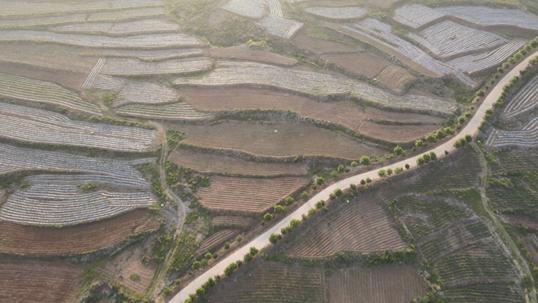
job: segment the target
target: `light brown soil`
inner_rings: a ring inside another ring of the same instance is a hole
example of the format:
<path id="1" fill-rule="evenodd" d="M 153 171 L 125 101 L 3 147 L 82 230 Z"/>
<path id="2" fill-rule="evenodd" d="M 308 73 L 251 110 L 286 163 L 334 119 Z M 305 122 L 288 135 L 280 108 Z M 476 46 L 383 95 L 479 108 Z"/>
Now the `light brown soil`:
<path id="1" fill-rule="evenodd" d="M 66 88 L 78 91 L 81 90 L 81 86 L 87 78 L 87 74 L 76 72 L 62 71 L 40 68 L 34 66 L 5 62 L 0 62 L 0 70 L 3 73 L 11 74 L 23 77 L 44 81 L 53 82 Z"/>
<path id="2" fill-rule="evenodd" d="M 212 125 L 191 125 L 177 126 L 177 129 L 185 133 L 185 139 L 180 144 L 207 148 L 238 151 L 256 156 L 280 158 L 290 158 L 298 156 L 335 158 L 346 159 L 357 159 L 364 155 L 379 155 L 384 153 L 383 149 L 359 142 L 349 136 L 342 133 L 298 122 L 258 122 L 230 121 Z"/>
<path id="3" fill-rule="evenodd" d="M 93 223 L 62 228 L 42 228 L 30 226 L 26 226 L 5 222 L 0 222 L 0 253 L 30 256 L 57 256 L 78 255 L 90 253 L 100 250 L 116 246 L 130 237 L 155 230 L 159 228 L 160 224 L 148 210 L 135 210 L 124 215 L 107 220 Z"/>
<path id="4" fill-rule="evenodd" d="M 382 85 L 396 92 L 402 93 L 417 79 L 415 77 L 402 67 L 395 65 L 390 65 L 385 68 L 377 75 L 375 79 Z"/>
<path id="5" fill-rule="evenodd" d="M 387 265 L 368 268 L 353 267 L 339 270 L 329 275 L 328 279 L 328 288 L 329 298 L 328 302 L 333 303 L 393 303 L 410 302 L 415 298 L 423 296 L 427 293 L 427 286 L 423 279 L 418 275 L 415 269 L 409 266 L 401 265 Z"/>
<path id="6" fill-rule="evenodd" d="M 386 251 L 396 251 L 404 249 L 406 245 L 400 237 L 396 229 L 392 227 L 391 223 L 378 201 L 362 200 L 352 202 L 354 205 L 344 208 L 337 212 L 330 214 L 319 223 L 312 227 L 303 234 L 298 236 L 296 242 L 288 249 L 288 254 L 295 257 L 320 258 L 331 256 L 341 252 L 347 252 L 370 253 Z"/>
<path id="7" fill-rule="evenodd" d="M 264 89 L 237 88 L 215 89 L 190 88 L 181 90 L 181 94 L 185 100 L 197 110 L 215 112 L 226 111 L 259 110 L 289 111 L 305 117 L 320 121 L 325 121 L 343 126 L 364 136 L 390 142 L 409 142 L 425 135 L 439 126 L 444 120 L 440 118 L 421 114 L 386 111 L 371 107 L 363 107 L 351 101 L 319 102 L 305 97 L 292 94 Z M 393 136 L 394 127 L 388 127 L 375 121 L 398 123 L 398 136 Z"/>
<path id="8" fill-rule="evenodd" d="M 372 79 L 391 63 L 379 56 L 364 52 L 354 52 L 356 53 L 336 54 L 328 54 L 320 56 L 329 63 L 334 64 L 345 71 L 356 76 L 361 76 Z"/>
<path id="9" fill-rule="evenodd" d="M 381 8 L 382 9 L 386 9 L 390 8 L 397 3 L 401 1 L 402 0 L 366 0 L 365 3 L 367 5 L 371 7 Z"/>
<path id="10" fill-rule="evenodd" d="M 151 253 L 141 245 L 136 245 L 138 246 L 124 250 L 98 270 L 107 280 L 117 283 L 140 295 L 144 294 L 150 285 L 155 273 L 155 266 L 143 264 L 142 259 L 143 261 L 144 255 L 151 259 Z"/>
<path id="11" fill-rule="evenodd" d="M 11 303 L 68 303 L 73 302 L 73 296 L 82 281 L 83 275 L 83 269 L 81 266 L 73 265 L 67 262 L 38 260 L 19 260 L 4 258 L 0 261 L 0 302 Z"/>
<path id="12" fill-rule="evenodd" d="M 238 230 L 230 229 L 226 229 L 215 232 L 211 235 L 202 241 L 198 250 L 196 254 L 199 255 L 203 254 L 207 252 L 213 252 L 213 250 L 224 244 L 226 242 L 234 238 L 238 234 Z"/>
<path id="13" fill-rule="evenodd" d="M 318 55 L 332 53 L 344 53 L 355 52 L 361 49 L 360 48 L 345 44 L 321 39 L 312 37 L 308 35 L 307 30 L 304 28 L 297 32 L 294 36 L 291 41 L 297 48 L 305 50 L 313 53 Z"/>
<path id="14" fill-rule="evenodd" d="M 270 178 L 266 179 L 258 178 L 215 177 L 214 177 L 210 178 L 211 184 L 209 187 L 200 189 L 197 193 L 203 206 L 211 210 L 218 211 L 229 211 L 253 213 L 261 213 L 279 202 L 284 198 L 307 184 L 310 179 L 289 177 L 277 178 Z"/>
<path id="15" fill-rule="evenodd" d="M 178 165 L 189 168 L 198 172 L 210 174 L 217 174 L 233 176 L 303 176 L 307 174 L 307 168 L 304 164 L 286 163 L 268 163 L 249 161 L 233 157 L 200 151 L 196 151 L 184 148 L 179 148 L 171 153 L 169 160 Z"/>
<path id="16" fill-rule="evenodd" d="M 232 46 L 234 47 L 218 48 L 210 48 L 205 51 L 206 55 L 214 58 L 225 59 L 233 59 L 240 60 L 253 61 L 277 65 L 288 66 L 293 66 L 299 62 L 295 59 L 274 53 L 268 51 L 260 50 L 255 50 L 251 49 L 246 46 Z"/>

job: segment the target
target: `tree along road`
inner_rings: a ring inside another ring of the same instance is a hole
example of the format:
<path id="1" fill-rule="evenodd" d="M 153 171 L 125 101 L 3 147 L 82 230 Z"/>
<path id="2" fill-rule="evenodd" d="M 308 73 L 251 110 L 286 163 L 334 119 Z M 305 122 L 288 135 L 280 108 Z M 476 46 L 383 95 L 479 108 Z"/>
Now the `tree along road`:
<path id="1" fill-rule="evenodd" d="M 501 95 L 505 86 L 516 76 L 519 76 L 520 71 L 525 70 L 534 56 L 538 56 L 537 51 L 516 66 L 501 79 L 485 98 L 467 125 L 456 135 L 446 142 L 438 146 L 419 155 L 411 157 L 401 161 L 347 178 L 337 182 L 329 186 L 315 195 L 304 204 L 281 220 L 275 225 L 264 232 L 211 267 L 205 272 L 193 280 L 171 299 L 170 303 L 181 303 L 189 298 L 189 294 L 194 294 L 209 278 L 213 278 L 218 275 L 223 276 L 225 269 L 229 264 L 242 260 L 252 247 L 261 250 L 271 245 L 269 238 L 273 234 L 280 234 L 281 229 L 288 226 L 292 220 L 302 220 L 303 215 L 307 215 L 309 210 L 315 207 L 316 203 L 321 200 L 328 201 L 331 193 L 338 189 L 344 190 L 348 189 L 352 185 L 359 185 L 361 180 L 369 178 L 373 181 L 383 179 L 377 174 L 380 169 L 390 169 L 403 168 L 407 163 L 410 167 L 410 170 L 418 168 L 417 161 L 422 154 L 427 153 L 434 152 L 439 159 L 446 156 L 445 151 L 449 154 L 455 151 L 454 143 L 468 135 L 475 137 L 478 135 L 480 126 L 488 110 L 492 108 Z"/>

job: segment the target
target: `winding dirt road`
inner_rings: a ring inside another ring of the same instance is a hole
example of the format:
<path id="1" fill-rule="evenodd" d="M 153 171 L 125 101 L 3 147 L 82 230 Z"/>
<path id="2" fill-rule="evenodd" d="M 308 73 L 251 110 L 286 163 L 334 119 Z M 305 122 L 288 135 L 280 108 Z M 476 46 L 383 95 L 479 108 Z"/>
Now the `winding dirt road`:
<path id="1" fill-rule="evenodd" d="M 374 181 L 381 179 L 377 174 L 380 169 L 390 169 L 394 170 L 409 164 L 411 170 L 418 168 L 417 160 L 422 154 L 398 162 L 344 179 L 329 186 L 311 198 L 303 205 L 284 218 L 275 225 L 226 257 L 193 280 L 171 299 L 170 303 L 181 303 L 188 298 L 190 294 L 194 294 L 208 279 L 220 275 L 224 275 L 225 268 L 231 263 L 242 260 L 245 255 L 249 252 L 250 247 L 255 247 L 260 250 L 272 245 L 269 240 L 271 234 L 279 234 L 281 229 L 289 225 L 292 220 L 301 220 L 303 215 L 306 215 L 310 209 L 315 208 L 315 204 L 321 200 L 328 201 L 330 194 L 337 189 L 346 190 L 353 184 L 360 184 L 361 180 L 369 178 Z M 475 137 L 478 135 L 480 126 L 486 114 L 487 110 L 492 109 L 494 105 L 501 95 L 505 86 L 509 83 L 512 78 L 519 75 L 520 71 L 526 69 L 532 59 L 538 55 L 538 51 L 528 57 L 514 68 L 502 78 L 486 97 L 469 122 L 458 134 L 446 142 L 423 153 L 427 153 L 434 152 L 439 159 L 446 157 L 445 150 L 449 154 L 455 151 L 454 143 L 467 135 Z"/>

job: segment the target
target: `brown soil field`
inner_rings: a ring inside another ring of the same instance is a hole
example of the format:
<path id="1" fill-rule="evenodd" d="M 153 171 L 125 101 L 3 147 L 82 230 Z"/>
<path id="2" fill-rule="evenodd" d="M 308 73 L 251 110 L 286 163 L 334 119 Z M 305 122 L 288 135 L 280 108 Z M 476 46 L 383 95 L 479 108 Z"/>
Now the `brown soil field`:
<path id="1" fill-rule="evenodd" d="M 502 215 L 502 220 L 508 224 L 518 227 L 522 228 L 535 230 L 538 231 L 538 220 L 534 219 L 534 221 L 532 218 L 524 216 L 516 215 Z"/>
<path id="2" fill-rule="evenodd" d="M 254 176 L 259 177 L 268 176 L 303 176 L 308 173 L 306 165 L 293 163 L 268 163 L 249 161 L 229 156 L 212 153 L 208 152 L 196 151 L 186 148 L 179 148 L 170 153 L 169 160 L 180 166 L 188 168 L 198 172 L 209 174 L 216 174 L 232 176 Z"/>
<path id="3" fill-rule="evenodd" d="M 200 198 L 200 203 L 205 207 L 211 210 L 220 211 L 231 211 L 253 213 L 261 213 L 279 202 L 285 197 L 296 191 L 308 183 L 310 179 L 289 177 L 261 179 L 263 178 L 247 178 L 225 177 L 216 177 L 210 178 L 211 184 L 209 187 L 200 189 L 197 194 Z"/>
<path id="4" fill-rule="evenodd" d="M 329 298 L 328 302 L 333 303 L 394 303 L 411 302 L 412 299 L 423 296 L 427 293 L 427 286 L 424 280 L 418 275 L 416 270 L 410 266 L 400 265 L 387 265 L 367 268 L 354 267 L 338 270 L 328 275 L 327 280 Z"/>
<path id="5" fill-rule="evenodd" d="M 523 238 L 523 239 L 522 243 L 527 251 L 529 255 L 531 260 L 536 268 L 537 265 L 538 267 L 538 247 L 536 243 L 536 235 L 528 235 Z"/>
<path id="6" fill-rule="evenodd" d="M 390 65 L 390 62 L 379 56 L 364 52 L 354 52 L 356 53 L 334 54 L 330 54 L 322 55 L 321 58 L 330 63 L 335 65 L 349 73 L 357 76 L 361 76 L 372 79 L 388 66 Z"/>
<path id="7" fill-rule="evenodd" d="M 313 126 L 307 123 L 281 122 L 261 122 L 257 123 L 238 121 L 231 121 L 210 125 L 191 125 L 177 126 L 176 128 L 187 135 L 181 144 L 205 148 L 238 151 L 256 156 L 279 158 L 287 158 L 299 156 L 336 158 L 343 159 L 357 159 L 364 155 L 379 155 L 385 153 L 382 149 L 369 144 L 362 143 L 343 133 Z"/>
<path id="8" fill-rule="evenodd" d="M 397 3 L 401 1 L 402 0 L 366 0 L 365 3 L 366 5 L 383 9 L 387 9 L 392 7 L 393 6 Z"/>
<path id="9" fill-rule="evenodd" d="M 196 253 L 197 255 L 201 255 L 212 251 L 222 245 L 226 242 L 234 238 L 238 234 L 238 230 L 230 229 L 225 229 L 216 232 L 212 234 L 202 241 Z"/>
<path id="10" fill-rule="evenodd" d="M 302 234 L 297 236 L 297 238 L 288 251 L 289 255 L 295 257 L 318 258 L 328 257 L 341 252 L 349 252 L 370 253 L 386 251 L 396 251 L 404 249 L 406 245 L 400 237 L 397 230 L 393 228 L 379 201 L 363 200 L 350 202 L 354 204 L 343 207 L 336 212 L 330 214 L 317 224 L 311 227 Z"/>
<path id="11" fill-rule="evenodd" d="M 76 72 L 52 70 L 23 64 L 4 62 L 0 62 L 0 69 L 3 73 L 15 75 L 48 82 L 53 82 L 66 88 L 79 91 L 88 74 Z"/>
<path id="12" fill-rule="evenodd" d="M 207 302 L 216 303 L 305 303 L 319 303 L 326 302 L 325 297 L 325 282 L 323 270 L 317 268 L 288 265 L 275 262 L 257 262 L 255 268 L 251 268 L 246 272 L 236 276 L 232 279 L 225 279 L 210 291 Z"/>
<path id="13" fill-rule="evenodd" d="M 30 226 L 26 226 L 5 222 L 0 222 L 0 253 L 29 256 L 63 256 L 87 254 L 100 250 L 116 246 L 130 237 L 159 229 L 160 224 L 148 210 L 135 210 L 121 216 L 98 222 L 70 227 L 60 228 L 42 228 Z"/>
<path id="14" fill-rule="evenodd" d="M 213 216 L 211 223 L 212 227 L 216 229 L 223 228 L 230 228 L 245 229 L 247 228 L 255 222 L 252 218 L 250 218 L 242 216 L 215 216 L 214 218 Z"/>
<path id="15" fill-rule="evenodd" d="M 138 294 L 143 295 L 150 285 L 155 273 L 155 266 L 143 264 L 142 259 L 146 256 L 151 257 L 151 251 L 146 251 L 142 245 L 138 245 L 135 247 L 125 249 L 119 254 L 115 256 L 101 268 L 97 271 L 108 280 L 119 284 Z"/>
<path id="16" fill-rule="evenodd" d="M 234 47 L 218 48 L 211 48 L 204 51 L 206 55 L 214 58 L 223 59 L 233 59 L 240 60 L 253 61 L 277 65 L 286 66 L 293 66 L 299 62 L 295 59 L 274 53 L 267 51 L 259 50 L 255 50 L 251 49 L 246 46 L 232 46 Z"/>
<path id="17" fill-rule="evenodd" d="M 308 51 L 318 55 L 332 53 L 344 53 L 355 52 L 361 50 L 359 47 L 349 45 L 337 42 L 330 41 L 317 38 L 308 35 L 308 31 L 305 27 L 296 33 L 293 37 L 291 41 L 293 45 L 300 49 Z"/>
<path id="18" fill-rule="evenodd" d="M 396 92 L 404 92 L 417 78 L 411 74 L 405 69 L 399 66 L 395 65 L 390 65 L 385 68 L 376 76 L 376 80 L 382 85 Z"/>
<path id="19" fill-rule="evenodd" d="M 66 262 L 38 260 L 11 260 L 7 258 L 3 258 L 0 262 L 0 302 L 9 303 L 64 303 L 74 302 L 74 297 L 78 288 L 82 282 L 84 268 Z"/>
<path id="20" fill-rule="evenodd" d="M 78 72 L 88 74 L 97 62 L 97 58 L 85 57 L 78 55 L 81 49 L 58 45 L 21 42 L 19 43 L 0 43 L 0 61 L 5 62 L 24 64 L 47 69 L 62 71 Z"/>
<path id="21" fill-rule="evenodd" d="M 399 135 L 396 142 L 410 141 L 423 136 L 439 126 L 443 122 L 442 118 L 422 114 L 387 111 L 367 106 L 362 106 L 351 101 L 318 102 L 309 98 L 292 94 L 264 89 L 237 88 L 229 89 L 220 88 L 212 89 L 189 88 L 181 90 L 181 97 L 196 110 L 210 112 L 254 110 L 290 111 L 298 115 L 319 121 L 324 121 L 343 126 L 364 136 L 390 142 L 394 137 L 390 128 L 387 132 L 386 122 L 398 124 Z"/>

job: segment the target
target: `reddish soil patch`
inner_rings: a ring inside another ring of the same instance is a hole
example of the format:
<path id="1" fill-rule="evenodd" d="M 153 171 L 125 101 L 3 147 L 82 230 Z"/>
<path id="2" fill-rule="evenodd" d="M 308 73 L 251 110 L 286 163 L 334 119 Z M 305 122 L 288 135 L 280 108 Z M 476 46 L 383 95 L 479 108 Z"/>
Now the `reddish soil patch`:
<path id="1" fill-rule="evenodd" d="M 238 231 L 233 229 L 226 229 L 215 232 L 211 235 L 202 241 L 198 250 L 196 254 L 199 255 L 203 254 L 207 252 L 213 252 L 217 248 L 224 244 L 226 242 L 234 238 L 238 233 Z"/>
<path id="2" fill-rule="evenodd" d="M 118 283 L 142 296 L 150 285 L 155 273 L 155 266 L 147 265 L 142 262 L 145 255 L 146 256 L 151 257 L 151 252 L 140 244 L 135 247 L 123 250 L 120 254 L 116 255 L 113 259 L 106 263 L 99 271 L 106 279 L 114 283 Z"/>
<path id="3" fill-rule="evenodd" d="M 258 122 L 230 121 L 218 124 L 208 125 L 191 125 L 177 126 L 176 128 L 187 135 L 181 144 L 189 146 L 242 152 L 258 157 L 285 158 L 291 158 L 299 156 L 347 159 L 357 159 L 364 155 L 378 155 L 383 154 L 384 150 L 371 145 L 359 142 L 350 136 L 342 133 L 300 122 Z"/>
<path id="4" fill-rule="evenodd" d="M 297 191 L 308 183 L 310 179 L 289 177 L 264 179 L 258 178 L 212 177 L 210 187 L 200 189 L 197 194 L 200 198 L 200 203 L 205 207 L 211 210 L 218 211 L 229 211 L 253 213 L 261 213 L 279 202 L 285 197 Z"/>
<path id="5" fill-rule="evenodd" d="M 210 174 L 219 174 L 233 176 L 303 176 L 307 174 L 307 168 L 304 164 L 286 163 L 269 163 L 249 161 L 229 156 L 221 155 L 213 153 L 207 153 L 199 151 L 194 151 L 190 149 L 179 148 L 170 154 L 169 160 L 178 165 L 189 168 L 198 172 Z"/>
<path id="6" fill-rule="evenodd" d="M 347 207 L 343 207 L 337 212 L 330 214 L 320 222 L 310 228 L 303 234 L 298 236 L 296 241 L 289 250 L 288 254 L 295 257 L 320 258 L 331 256 L 341 252 L 349 252 L 370 253 L 386 251 L 388 250 L 395 251 L 404 249 L 406 245 L 400 237 L 396 229 L 393 228 L 387 216 L 380 205 L 375 201 L 363 200 L 352 202 L 354 204 Z"/>
<path id="7" fill-rule="evenodd" d="M 289 111 L 305 117 L 320 121 L 325 121 L 343 126 L 355 132 L 368 137 L 390 142 L 399 143 L 404 141 L 409 142 L 425 135 L 439 126 L 443 122 L 442 118 L 421 114 L 386 111 L 371 107 L 364 107 L 350 101 L 319 102 L 303 96 L 263 89 L 237 88 L 222 89 L 189 88 L 181 90 L 181 94 L 185 101 L 199 111 L 219 112 L 225 111 L 260 110 Z M 398 136 L 393 135 L 395 127 L 387 127 L 386 122 L 398 124 Z M 381 120 L 383 123 L 374 123 Z"/>
<path id="8" fill-rule="evenodd" d="M 210 48 L 205 51 L 206 55 L 214 58 L 225 59 L 233 59 L 240 60 L 253 61 L 277 65 L 288 66 L 293 66 L 299 62 L 295 59 L 291 58 L 281 55 L 267 51 L 261 50 L 255 50 L 251 49 L 246 46 L 232 46 L 234 47 L 220 48 Z"/>
<path id="9" fill-rule="evenodd" d="M 75 302 L 75 294 L 82 281 L 83 273 L 83 268 L 66 262 L 38 260 L 12 260 L 5 258 L 0 261 L 0 302 L 11 303 L 52 303 Z"/>
<path id="10" fill-rule="evenodd" d="M 335 65 L 347 72 L 353 75 L 366 77 L 372 79 L 391 63 L 379 56 L 363 52 L 355 52 L 357 53 L 337 54 L 329 54 L 323 55 L 320 57 L 328 62 Z"/>
<path id="11" fill-rule="evenodd" d="M 323 54 L 332 53 L 344 53 L 355 52 L 361 49 L 360 48 L 345 44 L 337 42 L 330 41 L 312 37 L 307 33 L 307 29 L 303 28 L 297 32 L 294 36 L 291 41 L 297 48 L 305 50 L 319 55 Z"/>
<path id="12" fill-rule="evenodd" d="M 427 293 L 427 285 L 414 268 L 409 266 L 393 265 L 377 266 L 379 267 L 365 268 L 355 267 L 338 270 L 329 275 L 327 279 L 329 298 L 328 302 L 349 303 L 393 303 L 410 302 L 415 298 L 421 297 Z"/>
<path id="13" fill-rule="evenodd" d="M 30 226 L 26 226 L 5 222 L 0 222 L 0 253 L 30 256 L 57 256 L 78 255 L 90 253 L 100 250 L 116 246 L 130 237 L 138 235 L 158 229 L 160 224 L 148 210 L 135 210 L 124 215 L 107 220 L 93 223 L 62 228 L 42 228 Z"/>

